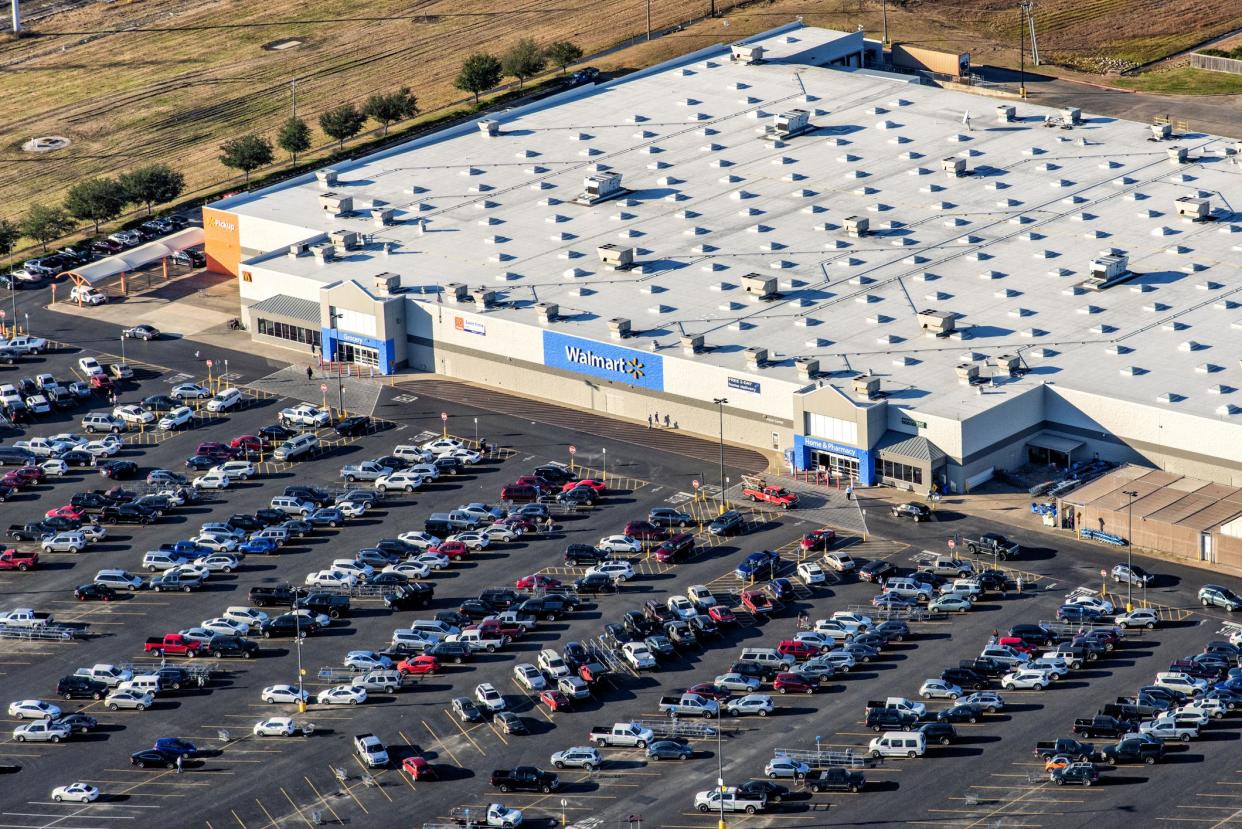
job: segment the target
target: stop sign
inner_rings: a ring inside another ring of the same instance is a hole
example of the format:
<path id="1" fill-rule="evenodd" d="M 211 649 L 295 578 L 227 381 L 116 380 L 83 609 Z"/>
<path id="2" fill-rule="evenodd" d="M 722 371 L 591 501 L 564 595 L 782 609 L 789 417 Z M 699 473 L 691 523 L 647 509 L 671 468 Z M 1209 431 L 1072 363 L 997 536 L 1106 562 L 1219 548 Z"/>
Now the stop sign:
<path id="1" fill-rule="evenodd" d="M 207 367 L 210 368 L 213 366 L 213 360 L 208 358 L 205 362 Z"/>
<path id="2" fill-rule="evenodd" d="M 326 392 L 328 388 L 327 384 L 326 383 L 322 383 L 321 382 L 320 387 L 321 392 Z"/>
<path id="3" fill-rule="evenodd" d="M 569 453 L 569 454 L 573 455 L 576 454 L 576 446 L 572 445 L 570 445 L 568 449 Z"/>
<path id="4" fill-rule="evenodd" d="M 693 480 L 692 481 L 692 487 L 697 490 L 700 486 L 700 481 L 696 479 L 695 479 Z"/>
<path id="5" fill-rule="evenodd" d="M 1101 569 L 1099 572 L 1101 578 L 1106 578 L 1108 574 L 1108 573 L 1106 569 Z"/>
<path id="6" fill-rule="evenodd" d="M 446 412 L 442 412 L 440 415 L 441 419 L 446 422 L 448 416 Z"/>

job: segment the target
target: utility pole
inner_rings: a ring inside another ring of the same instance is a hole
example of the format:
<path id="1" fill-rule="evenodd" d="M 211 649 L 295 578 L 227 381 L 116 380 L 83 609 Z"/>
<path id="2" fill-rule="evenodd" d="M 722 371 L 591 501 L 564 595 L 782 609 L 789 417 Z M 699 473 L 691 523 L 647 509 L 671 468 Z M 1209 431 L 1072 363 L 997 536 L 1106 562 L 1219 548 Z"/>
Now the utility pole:
<path id="1" fill-rule="evenodd" d="M 882 0 L 883 39 L 882 40 L 884 46 L 886 47 L 890 44 L 888 31 L 887 8 L 887 0 Z"/>
<path id="2" fill-rule="evenodd" d="M 1132 509 L 1134 500 L 1138 495 L 1138 491 L 1122 491 L 1128 498 L 1128 531 L 1126 540 L 1127 558 L 1127 588 L 1126 613 L 1133 612 L 1132 595 L 1133 572 L 1132 565 L 1132 533 L 1133 529 L 1132 514 Z"/>
<path id="3" fill-rule="evenodd" d="M 1034 4 L 1033 0 L 1026 0 L 1023 4 L 1030 34 L 1032 63 L 1033 66 L 1039 66 L 1041 62 L 1040 60 L 1036 36 L 1036 28 L 1033 13 Z"/>
<path id="4" fill-rule="evenodd" d="M 1020 19 L 1019 27 L 1020 31 L 1020 98 L 1026 100 L 1025 79 L 1025 27 L 1026 21 L 1025 16 L 1026 4 L 1026 0 L 1019 3 Z"/>
<path id="5" fill-rule="evenodd" d="M 723 439 L 723 406 L 729 402 L 726 398 L 714 398 L 712 402 L 718 406 L 720 427 L 719 438 L 720 486 L 720 507 L 721 515 L 725 510 L 725 494 L 726 490 L 725 467 L 725 459 Z"/>

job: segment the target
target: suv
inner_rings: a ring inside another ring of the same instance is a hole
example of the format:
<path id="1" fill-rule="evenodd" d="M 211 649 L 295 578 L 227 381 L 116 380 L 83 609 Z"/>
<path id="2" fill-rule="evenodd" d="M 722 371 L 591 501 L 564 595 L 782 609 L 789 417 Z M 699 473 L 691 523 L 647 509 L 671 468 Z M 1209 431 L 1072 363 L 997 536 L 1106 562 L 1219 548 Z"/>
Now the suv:
<path id="1" fill-rule="evenodd" d="M 1229 612 L 1234 612 L 1242 609 L 1242 599 L 1226 587 L 1212 584 L 1206 584 L 1198 591 L 1198 598 L 1203 607 L 1213 606 L 1222 608 Z"/>
<path id="2" fill-rule="evenodd" d="M 928 520 L 931 516 L 931 510 L 926 505 L 914 502 L 902 503 L 904 504 L 892 505 L 891 510 L 892 516 L 896 518 L 907 518 L 917 523 L 923 521 Z"/>
<path id="3" fill-rule="evenodd" d="M 594 565 L 610 559 L 610 552 L 584 544 L 569 544 L 566 549 L 564 555 L 564 562 L 566 566 L 589 565 Z"/>

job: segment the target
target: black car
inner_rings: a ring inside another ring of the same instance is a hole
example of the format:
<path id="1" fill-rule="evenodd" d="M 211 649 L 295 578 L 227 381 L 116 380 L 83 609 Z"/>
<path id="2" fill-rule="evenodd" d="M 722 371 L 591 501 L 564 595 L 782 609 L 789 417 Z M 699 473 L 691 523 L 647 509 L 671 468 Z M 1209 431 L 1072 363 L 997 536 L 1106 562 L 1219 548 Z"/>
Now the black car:
<path id="1" fill-rule="evenodd" d="M 219 463 L 214 458 L 204 455 L 194 455 L 187 458 L 185 462 L 185 466 L 190 469 L 201 471 L 211 469 Z"/>
<path id="2" fill-rule="evenodd" d="M 644 642 L 657 658 L 671 658 L 675 656 L 677 651 L 672 641 L 664 635 L 652 635 L 644 638 Z"/>
<path id="3" fill-rule="evenodd" d="M 552 621 L 576 610 L 579 605 L 579 601 L 576 597 L 553 594 L 549 594 L 544 596 L 527 599 L 513 608 L 519 613 L 533 616 L 538 619 Z"/>
<path id="4" fill-rule="evenodd" d="M 523 719 L 515 713 L 507 711 L 502 711 L 495 714 L 493 720 L 495 724 L 511 735 L 526 735 L 530 733 L 528 727 Z"/>
<path id="5" fill-rule="evenodd" d="M 110 586 L 90 583 L 77 586 L 74 591 L 74 598 L 80 601 L 111 601 L 116 598 L 117 594 Z"/>
<path id="6" fill-rule="evenodd" d="M 299 485 L 287 486 L 281 494 L 288 497 L 294 497 L 304 501 L 309 501 L 318 507 L 322 507 L 333 503 L 334 499 L 332 494 L 316 487 Z"/>
<path id="7" fill-rule="evenodd" d="M 255 511 L 254 518 L 264 527 L 278 526 L 288 519 L 288 515 L 282 511 L 269 508 L 262 508 Z"/>
<path id="8" fill-rule="evenodd" d="M 664 626 L 665 634 L 676 648 L 684 650 L 699 646 L 699 640 L 692 627 L 686 621 L 674 621 L 668 623 Z"/>
<path id="9" fill-rule="evenodd" d="M 206 258 L 204 252 L 192 248 L 175 252 L 170 258 L 174 263 L 190 267 L 204 267 L 206 264 Z"/>
<path id="10" fill-rule="evenodd" d="M 104 477 L 116 480 L 129 479 L 135 477 L 138 471 L 138 466 L 135 462 L 127 460 L 109 460 L 99 465 L 99 474 Z"/>
<path id="11" fill-rule="evenodd" d="M 485 718 L 483 713 L 475 703 L 467 697 L 456 697 L 451 700 L 451 707 L 456 717 L 463 722 L 476 723 L 483 722 Z"/>
<path id="12" fill-rule="evenodd" d="M 247 659 L 258 655 L 260 649 L 257 643 L 244 637 L 229 635 L 215 635 L 208 643 L 206 649 L 214 658 L 235 657 Z"/>
<path id="13" fill-rule="evenodd" d="M 82 450 L 73 449 L 64 452 L 59 455 L 59 459 L 63 461 L 67 466 L 81 468 L 95 465 L 96 461 L 96 457 Z"/>
<path id="14" fill-rule="evenodd" d="M 858 576 L 860 580 L 872 583 L 880 583 L 886 578 L 897 573 L 897 569 L 891 562 L 884 560 L 877 559 L 869 561 L 859 569 Z"/>
<path id="15" fill-rule="evenodd" d="M 791 791 L 788 787 L 766 780 L 751 780 L 737 787 L 738 795 L 748 798 L 756 798 L 761 795 L 766 796 L 767 801 L 771 803 L 780 803 L 783 798 L 788 796 Z"/>
<path id="16" fill-rule="evenodd" d="M 569 482 L 578 480 L 578 476 L 563 465 L 552 463 L 537 466 L 533 471 L 533 474 L 547 480 L 552 483 L 562 485 Z"/>
<path id="17" fill-rule="evenodd" d="M 923 733 L 928 744 L 937 743 L 943 746 L 950 745 L 956 738 L 956 731 L 948 720 L 933 722 L 926 722 L 919 726 L 917 730 Z"/>
<path id="18" fill-rule="evenodd" d="M 712 535 L 723 536 L 733 535 L 742 531 L 745 526 L 745 518 L 741 513 L 735 510 L 729 510 L 718 517 L 709 524 L 708 529 Z"/>
<path id="19" fill-rule="evenodd" d="M 151 523 L 155 518 L 154 514 L 148 509 L 129 503 L 122 503 L 115 506 L 106 506 L 100 510 L 100 520 L 107 524 L 132 524 L 143 525 Z"/>
<path id="20" fill-rule="evenodd" d="M 570 505 L 583 505 L 592 506 L 599 501 L 599 496 L 593 489 L 584 486 L 580 486 L 558 494 L 554 497 L 558 503 Z"/>
<path id="21" fill-rule="evenodd" d="M 585 544 L 569 544 L 566 549 L 564 555 L 564 565 L 569 566 L 594 565 L 610 559 L 610 553 Z"/>
<path id="22" fill-rule="evenodd" d="M 271 424 L 260 428 L 257 432 L 257 436 L 274 444 L 278 444 L 298 433 L 280 424 Z"/>
<path id="23" fill-rule="evenodd" d="M 436 612 L 433 617 L 436 621 L 440 621 L 446 624 L 454 627 L 463 628 L 472 622 L 470 618 L 463 615 L 454 610 L 442 610 Z"/>
<path id="24" fill-rule="evenodd" d="M 453 456 L 444 456 L 442 457 L 437 457 L 432 463 L 441 474 L 457 475 L 464 470 L 464 465 L 461 459 Z"/>
<path id="25" fill-rule="evenodd" d="M 829 767 L 829 768 L 813 771 L 804 778 L 804 785 L 814 793 L 819 793 L 827 791 L 847 791 L 853 793 L 859 793 L 866 785 L 865 775 L 860 771 L 855 771 L 840 767 Z"/>
<path id="26" fill-rule="evenodd" d="M 294 519 L 288 518 L 281 523 L 276 525 L 286 530 L 289 536 L 293 538 L 300 538 L 308 535 L 313 532 L 313 525 L 308 521 L 301 519 Z"/>
<path id="27" fill-rule="evenodd" d="M 496 613 L 496 609 L 491 605 L 479 599 L 467 599 L 459 606 L 458 611 L 474 620 L 481 619 Z"/>
<path id="28" fill-rule="evenodd" d="M 720 635 L 720 630 L 717 624 L 708 616 L 699 614 L 687 620 L 687 623 L 695 635 L 699 640 Z"/>
<path id="29" fill-rule="evenodd" d="M 141 401 L 142 406 L 154 413 L 161 413 L 168 412 L 185 404 L 181 401 L 168 395 L 153 395 L 145 398 Z"/>
<path id="30" fill-rule="evenodd" d="M 577 641 L 570 641 L 565 644 L 563 648 L 562 655 L 563 659 L 573 670 L 577 670 L 580 666 L 589 662 L 592 658 L 590 653 L 584 645 Z"/>
<path id="31" fill-rule="evenodd" d="M 376 542 L 373 547 L 383 552 L 401 557 L 417 555 L 422 552 L 421 549 L 409 544 L 406 542 L 396 538 L 384 538 Z"/>
<path id="32" fill-rule="evenodd" d="M 176 768 L 179 755 L 175 753 L 153 749 L 145 749 L 132 754 L 130 758 L 131 765 L 143 768 L 162 768 L 171 769 Z"/>
<path id="33" fill-rule="evenodd" d="M 729 672 L 739 674 L 745 677 L 749 677 L 756 678 L 762 681 L 770 681 L 778 671 L 775 667 L 769 668 L 768 666 L 749 660 L 740 660 L 731 665 Z"/>
<path id="34" fill-rule="evenodd" d="M 341 436 L 353 437 L 367 433 L 371 427 L 371 418 L 366 416 L 351 416 L 341 419 L 334 428 L 337 434 Z"/>
<path id="35" fill-rule="evenodd" d="M 621 621 L 622 626 L 637 640 L 661 630 L 660 624 L 644 615 L 642 611 L 632 609 L 624 612 Z"/>
<path id="36" fill-rule="evenodd" d="M 574 591 L 579 594 L 594 594 L 615 593 L 619 591 L 618 586 L 607 573 L 593 573 L 576 579 L 572 584 Z"/>
<path id="37" fill-rule="evenodd" d="M 983 716 L 983 709 L 975 704 L 961 703 L 940 711 L 937 715 L 938 721 L 942 723 L 957 723 L 964 722 L 973 724 L 978 722 Z"/>
<path id="38" fill-rule="evenodd" d="M 377 572 L 366 581 L 370 585 L 384 587 L 403 586 L 410 580 L 405 575 L 395 572 Z"/>
<path id="39" fill-rule="evenodd" d="M 990 681 L 986 676 L 970 669 L 962 668 L 947 668 L 942 671 L 940 679 L 968 690 L 984 690 L 990 688 Z"/>
<path id="40" fill-rule="evenodd" d="M 318 630 L 318 625 L 311 619 L 306 616 L 289 613 L 271 619 L 261 625 L 261 633 L 264 638 L 287 637 L 297 637 L 304 638 Z"/>
<path id="41" fill-rule="evenodd" d="M 84 676 L 71 675 L 61 678 L 58 682 L 56 688 L 56 694 L 66 700 L 79 699 L 87 699 L 102 700 L 108 694 L 108 686 L 103 682 Z"/>
<path id="42" fill-rule="evenodd" d="M 688 744 L 670 739 L 657 739 L 647 746 L 646 755 L 649 759 L 658 760 L 670 759 L 689 760 L 693 754 L 693 750 Z"/>
<path id="43" fill-rule="evenodd" d="M 379 466 L 388 468 L 397 471 L 403 470 L 407 468 L 411 465 L 408 461 L 393 455 L 384 455 L 374 459 Z"/>
<path id="44" fill-rule="evenodd" d="M 991 569 L 986 569 L 974 576 L 975 580 L 978 581 L 982 589 L 987 592 L 998 592 L 1003 591 L 1010 587 L 1013 581 L 1007 574 L 1002 571 Z"/>
<path id="45" fill-rule="evenodd" d="M 245 514 L 232 514 L 224 523 L 234 528 L 249 533 L 260 531 L 267 526 L 253 515 Z"/>
<path id="46" fill-rule="evenodd" d="M 615 623 L 609 623 L 604 626 L 603 634 L 601 638 L 604 644 L 615 650 L 620 648 L 624 644 L 634 640 L 631 635 L 622 625 Z"/>
<path id="47" fill-rule="evenodd" d="M 857 633 L 850 644 L 861 647 L 865 647 L 870 650 L 874 651 L 873 656 L 877 655 L 889 643 L 890 639 L 881 633 L 875 632 Z"/>
<path id="48" fill-rule="evenodd" d="M 384 604 L 388 609 L 395 610 L 424 609 L 430 606 L 434 593 L 434 586 L 424 582 L 410 582 L 395 590 L 385 593 L 383 597 Z"/>
<path id="49" fill-rule="evenodd" d="M 468 646 L 463 643 L 455 642 L 438 642 L 425 649 L 424 653 L 433 656 L 442 663 L 461 664 L 472 659 L 472 653 Z"/>
<path id="50" fill-rule="evenodd" d="M 525 599 L 525 595 L 512 588 L 487 588 L 480 593 L 478 598 L 499 610 L 506 610 Z"/>
<path id="51" fill-rule="evenodd" d="M 1018 624 L 1011 627 L 1008 632 L 1009 636 L 1020 638 L 1031 645 L 1044 646 L 1052 644 L 1056 638 L 1053 633 L 1043 626 L 1035 624 Z"/>
<path id="52" fill-rule="evenodd" d="M 891 506 L 891 512 L 894 518 L 906 518 L 918 522 L 928 520 L 931 516 L 931 510 L 926 505 L 915 502 L 910 502 Z"/>
<path id="53" fill-rule="evenodd" d="M 351 606 L 349 596 L 319 591 L 315 591 L 307 594 L 297 596 L 293 601 L 293 608 L 298 609 L 305 609 L 315 614 L 325 615 L 332 619 L 338 619 L 349 614 Z"/>
<path id="54" fill-rule="evenodd" d="M 98 721 L 93 717 L 89 715 L 81 713 L 70 713 L 62 716 L 54 720 L 52 724 L 68 727 L 74 732 L 81 733 L 86 733 L 98 726 Z"/>

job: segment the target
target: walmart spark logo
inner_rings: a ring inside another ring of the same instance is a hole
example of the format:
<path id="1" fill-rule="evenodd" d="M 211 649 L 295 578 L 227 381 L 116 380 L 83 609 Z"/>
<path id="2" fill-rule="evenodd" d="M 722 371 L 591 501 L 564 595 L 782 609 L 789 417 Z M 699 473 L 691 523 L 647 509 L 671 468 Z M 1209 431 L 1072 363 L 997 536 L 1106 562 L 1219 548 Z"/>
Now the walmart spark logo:
<path id="1" fill-rule="evenodd" d="M 645 376 L 645 364 L 637 358 L 631 358 L 625 361 L 625 373 L 629 374 L 633 379 L 638 380 Z"/>

